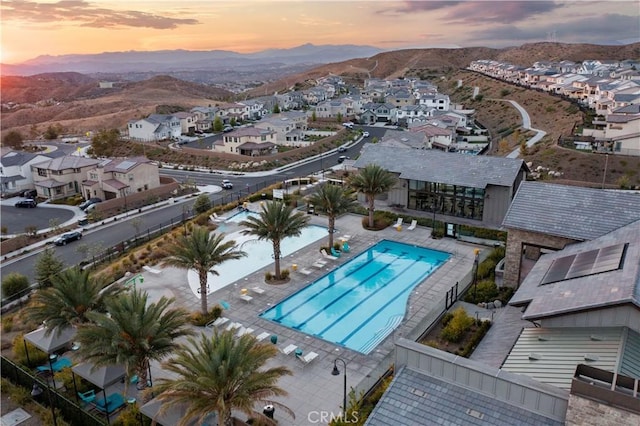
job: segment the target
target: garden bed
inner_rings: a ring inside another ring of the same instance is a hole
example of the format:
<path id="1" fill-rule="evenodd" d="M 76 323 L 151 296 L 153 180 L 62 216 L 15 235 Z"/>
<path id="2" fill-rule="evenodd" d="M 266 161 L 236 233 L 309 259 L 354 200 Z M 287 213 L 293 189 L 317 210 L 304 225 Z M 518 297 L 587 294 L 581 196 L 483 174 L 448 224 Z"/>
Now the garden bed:
<path id="1" fill-rule="evenodd" d="M 447 327 L 453 320 L 455 314 L 448 313 L 425 335 L 419 341 L 419 343 L 444 351 L 468 358 L 488 331 L 491 325 L 490 321 L 475 320 L 465 312 L 466 318 L 465 323 L 460 325 L 460 329 L 458 335 L 453 338 L 447 331 Z M 457 308 L 464 310 L 465 308 Z"/>

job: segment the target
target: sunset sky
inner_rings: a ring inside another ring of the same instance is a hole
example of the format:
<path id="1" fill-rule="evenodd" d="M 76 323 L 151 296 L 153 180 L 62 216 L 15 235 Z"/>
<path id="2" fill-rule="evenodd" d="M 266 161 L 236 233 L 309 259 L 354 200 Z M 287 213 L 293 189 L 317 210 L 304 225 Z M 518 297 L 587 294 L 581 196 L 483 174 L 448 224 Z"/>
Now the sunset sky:
<path id="1" fill-rule="evenodd" d="M 207 0 L 102 1 L 68 0 L 56 1 L 0 0 L 1 34 L 0 60 L 5 63 L 17 63 L 43 55 L 81 54 L 135 50 L 140 51 L 174 49 L 197 50 L 229 50 L 244 53 L 273 48 L 291 48 L 305 43 L 370 45 L 385 49 L 469 46 L 503 47 L 541 41 L 555 41 L 569 43 L 622 44 L 640 41 L 640 8 L 637 0 L 621 1 L 344 1 L 269 0 L 235 1 Z"/>

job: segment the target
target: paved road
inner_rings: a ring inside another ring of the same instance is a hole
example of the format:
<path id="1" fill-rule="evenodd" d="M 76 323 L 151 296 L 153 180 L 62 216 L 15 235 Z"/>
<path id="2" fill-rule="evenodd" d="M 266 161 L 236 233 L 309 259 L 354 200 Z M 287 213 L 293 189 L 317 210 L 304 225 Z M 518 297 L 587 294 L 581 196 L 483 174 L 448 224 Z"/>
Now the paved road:
<path id="1" fill-rule="evenodd" d="M 532 147 L 543 138 L 547 134 L 543 130 L 535 129 L 531 127 L 531 120 L 529 115 L 527 111 L 515 101 L 508 100 L 520 113 L 522 117 L 522 128 L 533 131 L 537 133 L 525 143 L 527 147 Z M 518 158 L 520 154 L 520 146 L 513 151 L 507 155 L 507 158 Z"/>
<path id="2" fill-rule="evenodd" d="M 40 203 L 36 208 L 19 208 L 13 207 L 16 201 L 23 199 L 22 197 L 16 197 L 2 200 L 0 210 L 2 217 L 2 226 L 7 228 L 7 234 L 20 234 L 24 232 L 26 227 L 35 226 L 37 230 L 42 230 L 51 227 L 52 221 L 54 221 L 59 225 L 63 225 L 69 222 L 75 217 L 76 213 L 74 209 L 81 211 L 77 207 L 53 205 Z"/>
<path id="3" fill-rule="evenodd" d="M 111 247 L 121 242 L 132 238 L 136 232 L 135 223 L 141 233 L 145 233 L 147 228 L 154 228 L 172 223 L 179 223 L 184 214 L 191 211 L 195 198 L 187 199 L 161 208 L 127 217 L 85 233 L 81 241 L 76 241 L 65 246 L 55 247 L 56 252 L 65 265 L 70 266 L 77 264 L 85 258 L 85 254 L 81 254 L 78 249 L 82 247 L 96 251 L 101 248 Z M 331 152 L 283 171 L 268 172 L 255 174 L 246 174 L 242 176 L 224 176 L 234 182 L 234 189 L 209 194 L 211 199 L 215 204 L 230 202 L 247 193 L 246 185 L 249 184 L 249 191 L 256 192 L 272 183 L 300 176 L 305 176 L 336 165 L 339 155 L 348 155 L 352 158 L 356 157 L 365 141 L 361 140 L 350 147 L 346 153 Z M 22 274 L 33 280 L 34 275 L 33 271 L 37 256 L 41 250 L 35 250 L 26 256 L 19 258 L 7 260 L 0 265 L 0 274 L 4 275 L 13 272 Z M 179 180 L 193 180 L 199 185 L 219 185 L 223 175 L 204 172 L 183 171 L 166 169 L 162 169 L 162 174 L 175 177 Z M 376 135 L 379 139 L 387 130 L 377 127 L 364 127 L 371 135 L 369 141 Z M 131 221 L 132 217 L 136 217 L 136 222 Z"/>

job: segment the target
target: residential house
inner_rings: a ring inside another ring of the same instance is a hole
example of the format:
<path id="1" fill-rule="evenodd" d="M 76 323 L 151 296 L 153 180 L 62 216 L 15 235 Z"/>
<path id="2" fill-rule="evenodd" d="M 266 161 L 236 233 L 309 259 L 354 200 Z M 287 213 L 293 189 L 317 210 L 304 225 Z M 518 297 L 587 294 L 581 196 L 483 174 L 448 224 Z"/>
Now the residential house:
<path id="1" fill-rule="evenodd" d="M 209 106 L 207 107 L 195 107 L 191 109 L 191 112 L 195 114 L 197 118 L 196 124 L 196 130 L 203 132 L 212 129 L 214 120 L 218 110 L 216 107 Z"/>
<path id="2" fill-rule="evenodd" d="M 31 168 L 34 184 L 39 196 L 53 200 L 60 199 L 79 194 L 82 194 L 82 183 L 86 178 L 88 171 L 96 168 L 100 160 L 70 155 L 64 156 L 39 162 L 31 165 Z"/>
<path id="3" fill-rule="evenodd" d="M 317 118 L 335 118 L 340 117 L 344 118 L 348 117 L 348 105 L 340 99 L 332 99 L 334 100 L 329 100 L 318 103 L 314 110 Z"/>
<path id="4" fill-rule="evenodd" d="M 431 149 L 432 147 L 425 134 L 420 132 L 411 132 L 396 130 L 387 130 L 379 142 L 382 146 L 386 146 L 402 148 L 425 149 Z"/>
<path id="5" fill-rule="evenodd" d="M 591 136 L 595 138 L 595 145 L 599 151 L 615 154 L 631 155 L 636 156 L 640 155 L 640 104 L 632 104 L 627 106 L 616 109 L 610 114 L 606 116 L 604 129 L 600 130 L 596 129 L 583 129 L 582 135 L 586 136 Z"/>
<path id="6" fill-rule="evenodd" d="M 455 130 L 453 129 L 428 123 L 424 124 L 419 124 L 416 122 L 414 127 L 409 127 L 409 132 L 420 133 L 426 136 L 427 142 L 433 149 L 437 149 L 445 151 L 449 150 L 455 141 Z"/>
<path id="7" fill-rule="evenodd" d="M 399 108 L 403 106 L 413 105 L 416 103 L 416 99 L 413 93 L 407 88 L 403 87 L 404 88 L 396 89 L 386 94 L 385 99 L 385 103 L 392 105 L 396 108 Z"/>
<path id="8" fill-rule="evenodd" d="M 173 115 L 152 114 L 146 118 L 139 120 L 132 120 L 128 122 L 128 133 L 131 140 L 146 142 L 163 140 L 177 138 L 181 137 L 182 131 L 181 120 Z"/>
<path id="9" fill-rule="evenodd" d="M 360 116 L 360 124 L 373 124 L 379 122 L 391 122 L 392 118 L 395 114 L 394 111 L 395 107 L 389 104 L 385 103 L 368 103 L 363 106 L 363 111 Z"/>
<path id="10" fill-rule="evenodd" d="M 177 112 L 172 115 L 180 120 L 181 130 L 182 134 L 189 134 L 193 133 L 197 130 L 198 115 L 192 112 Z"/>
<path id="11" fill-rule="evenodd" d="M 241 103 L 225 103 L 217 106 L 218 110 L 216 114 L 220 118 L 224 124 L 230 124 L 232 121 L 239 122 L 249 119 L 250 115 L 249 106 Z"/>
<path id="12" fill-rule="evenodd" d="M 403 205 L 408 209 L 431 212 L 445 216 L 444 221 L 452 224 L 475 223 L 480 226 L 494 227 L 501 224 L 513 197 L 521 183 L 526 177 L 528 169 L 522 160 L 497 157 L 465 155 L 425 149 L 405 149 L 367 143 L 353 166 L 359 169 L 369 164 L 376 164 L 399 177 L 397 183 L 387 194 L 387 203 Z M 455 236 L 455 225 L 448 230 Z"/>
<path id="13" fill-rule="evenodd" d="M 272 114 L 264 116 L 259 122 L 255 123 L 256 128 L 265 130 L 270 132 L 274 132 L 276 140 L 270 141 L 279 145 L 288 146 L 300 146 L 305 144 L 304 140 L 304 133 L 307 129 L 308 116 L 303 112 L 299 111 L 286 111 L 278 114 Z"/>
<path id="14" fill-rule="evenodd" d="M 34 188 L 34 181 L 30 165 L 39 163 L 64 155 L 61 151 L 55 151 L 48 153 L 29 153 L 10 149 L 2 148 L 2 154 L 0 157 L 0 192 L 3 196 Z M 44 197 L 44 193 L 39 195 Z"/>
<path id="15" fill-rule="evenodd" d="M 436 93 L 430 94 L 425 94 L 421 96 L 418 100 L 419 105 L 421 105 L 438 110 L 443 111 L 448 111 L 450 108 L 450 100 L 448 95 Z"/>
<path id="16" fill-rule="evenodd" d="M 248 127 L 241 127 L 223 135 L 222 139 L 215 142 L 212 147 L 213 151 L 230 153 L 239 155 L 252 156 L 259 156 L 271 154 L 276 146 L 276 131 L 250 126 Z"/>
<path id="17" fill-rule="evenodd" d="M 145 157 L 134 157 L 123 159 L 109 159 L 103 160 L 94 168 L 87 170 L 86 175 L 86 179 L 82 181 L 82 193 L 85 199 L 96 197 L 106 200 L 125 197 L 131 194 L 156 188 L 160 186 L 160 182 L 158 166 Z"/>
<path id="18" fill-rule="evenodd" d="M 393 109 L 393 115 L 391 121 L 393 123 L 401 126 L 408 127 L 413 123 L 428 117 L 433 117 L 435 108 L 424 106 L 426 105 L 408 105 L 398 108 Z"/>
<path id="19" fill-rule="evenodd" d="M 239 102 L 240 104 L 245 105 L 248 109 L 248 120 L 258 120 L 268 113 L 268 112 L 265 108 L 264 102 L 254 99 L 249 99 L 244 101 Z"/>

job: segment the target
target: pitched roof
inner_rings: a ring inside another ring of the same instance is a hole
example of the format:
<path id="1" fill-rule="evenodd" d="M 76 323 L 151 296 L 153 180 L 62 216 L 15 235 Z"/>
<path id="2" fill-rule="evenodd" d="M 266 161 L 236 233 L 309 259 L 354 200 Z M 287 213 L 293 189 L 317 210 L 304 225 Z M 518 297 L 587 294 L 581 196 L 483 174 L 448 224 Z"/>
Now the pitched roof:
<path id="1" fill-rule="evenodd" d="M 552 419 L 499 400 L 481 392 L 430 376 L 409 368 L 402 368 L 394 377 L 393 381 L 368 418 L 365 425 L 370 426 L 422 425 L 431 424 L 512 426 L 513 425 L 563 425 L 561 421 Z"/>
<path id="2" fill-rule="evenodd" d="M 640 308 L 640 219 L 594 240 L 570 245 L 558 252 L 546 254 L 539 259 L 528 274 L 510 301 L 510 305 L 527 305 L 522 319 L 533 320 L 553 316 L 626 304 L 633 304 Z M 563 258 L 567 259 L 571 255 L 610 247 L 619 244 L 627 244 L 618 268 L 601 272 L 597 271 L 544 284 L 546 275 L 555 260 Z"/>
<path id="3" fill-rule="evenodd" d="M 65 156 L 61 157 L 34 164 L 33 166 L 41 169 L 54 170 L 64 170 L 95 166 L 99 164 L 100 160 L 70 155 Z"/>
<path id="4" fill-rule="evenodd" d="M 36 157 L 37 154 L 17 151 L 11 151 L 6 154 L 2 155 L 1 162 L 4 167 L 9 167 L 19 165 L 23 165 L 32 159 Z"/>
<path id="5" fill-rule="evenodd" d="M 376 144 L 368 144 L 363 147 L 361 154 L 354 164 L 355 168 L 362 168 L 371 163 L 376 164 L 391 172 L 400 174 L 400 178 L 422 181 L 464 186 L 478 188 L 484 188 L 488 185 L 507 186 L 513 185 L 518 175 L 526 166 L 522 160 L 500 157 L 465 155 L 445 152 L 437 150 L 418 150 L 407 148 L 387 147 Z"/>
<path id="6" fill-rule="evenodd" d="M 640 194 L 630 193 L 528 181 L 521 184 L 506 214 L 503 224 L 505 228 L 517 229 L 580 240 L 591 240 L 640 219 Z"/>

